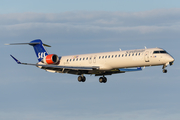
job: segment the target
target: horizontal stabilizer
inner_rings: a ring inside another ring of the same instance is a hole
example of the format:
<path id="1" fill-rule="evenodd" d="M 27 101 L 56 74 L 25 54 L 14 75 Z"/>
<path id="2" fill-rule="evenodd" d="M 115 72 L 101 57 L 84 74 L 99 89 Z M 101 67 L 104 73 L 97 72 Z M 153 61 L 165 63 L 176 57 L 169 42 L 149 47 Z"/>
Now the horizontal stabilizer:
<path id="1" fill-rule="evenodd" d="M 51 46 L 43 43 L 43 45 L 47 47 L 51 47 Z"/>
<path id="2" fill-rule="evenodd" d="M 4 44 L 7 45 L 33 45 L 42 44 L 39 42 L 34 42 L 32 43 L 14 43 Z M 43 43 L 43 45 L 47 47 L 51 47 L 51 46 Z"/>
<path id="3" fill-rule="evenodd" d="M 32 45 L 41 44 L 38 42 L 36 43 L 16 43 L 4 44 L 7 45 L 24 45 L 29 44 L 27 45 Z"/>

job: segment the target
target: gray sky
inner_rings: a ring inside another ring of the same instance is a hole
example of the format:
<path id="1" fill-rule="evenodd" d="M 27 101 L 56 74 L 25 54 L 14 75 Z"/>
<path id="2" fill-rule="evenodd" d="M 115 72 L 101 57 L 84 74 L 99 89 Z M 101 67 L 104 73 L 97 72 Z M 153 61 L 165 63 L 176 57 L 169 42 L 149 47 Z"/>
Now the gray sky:
<path id="1" fill-rule="evenodd" d="M 180 58 L 178 55 L 179 48 L 180 18 L 180 10 L 177 6 L 179 1 L 161 1 L 143 2 L 139 0 L 136 3 L 131 1 L 121 3 L 115 0 L 110 3 L 101 1 L 84 2 L 79 0 L 76 3 L 72 1 L 55 1 L 50 2 L 46 1 L 30 2 L 24 2 L 19 0 L 18 2 L 9 2 L 5 1 L 1 2 L 7 7 L 0 7 L 1 11 L 0 18 L 0 49 L 2 57 L 1 67 L 0 92 L 0 120 L 17 120 L 21 119 L 28 120 L 57 120 L 61 119 L 68 120 L 72 119 L 85 120 L 95 119 L 100 120 L 112 119 L 117 120 L 157 120 L 161 119 L 168 120 L 176 120 L 180 117 L 179 74 L 180 66 L 178 62 Z M 107 84 L 100 84 L 97 77 L 86 75 L 87 81 L 84 83 L 78 83 L 76 75 L 49 73 L 35 67 L 29 66 L 17 65 L 9 55 L 13 55 L 23 62 L 36 63 L 37 61 L 33 48 L 30 46 L 5 46 L 4 43 L 27 42 L 38 38 L 42 39 L 44 43 L 51 45 L 53 47 L 47 49 L 49 53 L 61 55 L 67 55 L 100 52 L 112 51 L 132 49 L 136 49 L 157 47 L 165 48 L 175 59 L 175 64 L 168 68 L 168 74 L 162 74 L 162 66 L 154 67 L 146 67 L 143 71 L 107 76 L 108 80 Z M 117 7 L 118 5 L 124 7 Z"/>

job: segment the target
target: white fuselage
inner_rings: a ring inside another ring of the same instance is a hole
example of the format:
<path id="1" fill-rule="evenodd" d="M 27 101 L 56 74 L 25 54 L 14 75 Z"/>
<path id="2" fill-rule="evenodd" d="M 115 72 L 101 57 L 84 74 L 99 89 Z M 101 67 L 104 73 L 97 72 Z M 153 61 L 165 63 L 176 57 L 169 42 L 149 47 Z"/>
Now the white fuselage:
<path id="1" fill-rule="evenodd" d="M 162 70 L 163 68 L 163 73 L 167 73 L 167 72 L 166 68 L 168 64 L 172 65 L 174 61 L 174 58 L 164 50 L 159 48 L 141 49 L 131 50 L 121 51 L 109 52 L 97 53 L 87 54 L 75 55 L 63 56 L 59 57 L 55 54 L 48 54 L 48 53 L 44 47 L 44 46 L 48 46 L 49 47 L 50 46 L 45 44 L 39 39 L 35 39 L 37 40 L 34 40 L 29 43 L 18 43 L 8 44 L 11 45 L 22 45 L 27 44 L 32 45 L 34 49 L 39 62 L 36 64 L 27 63 L 23 63 L 16 59 L 14 56 L 10 55 L 18 64 L 27 65 L 32 65 L 45 70 L 49 72 L 58 73 L 66 73 L 70 74 L 79 75 L 78 77 L 78 81 L 81 82 L 85 82 L 87 78 L 83 75 L 85 74 L 89 74 L 97 76 L 103 76 L 99 78 L 99 82 L 102 83 L 106 83 L 108 79 L 104 76 L 106 75 L 110 75 L 119 73 L 123 73 L 131 71 L 139 71 L 143 69 L 140 67 L 150 66 L 154 66 L 163 65 Z M 134 67 L 138 67 L 136 69 L 132 68 Z"/>
<path id="2" fill-rule="evenodd" d="M 98 66 L 99 68 L 99 70 L 109 70 L 119 68 L 129 68 L 133 67 L 152 66 L 168 64 L 170 62 L 174 61 L 173 57 L 172 59 L 172 56 L 165 52 L 161 52 L 165 50 L 158 48 L 152 48 L 150 49 L 145 49 L 129 50 L 123 51 L 107 52 L 101 53 L 85 54 L 77 55 L 63 56 L 61 57 L 59 65 L 68 66 L 91 66 Z"/>

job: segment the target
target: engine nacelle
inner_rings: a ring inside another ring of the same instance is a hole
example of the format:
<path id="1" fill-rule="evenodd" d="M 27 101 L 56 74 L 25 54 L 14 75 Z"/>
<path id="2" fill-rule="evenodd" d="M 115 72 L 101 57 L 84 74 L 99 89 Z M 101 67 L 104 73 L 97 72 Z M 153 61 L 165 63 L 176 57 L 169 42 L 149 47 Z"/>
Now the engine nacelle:
<path id="1" fill-rule="evenodd" d="M 43 58 L 43 62 L 46 64 L 54 64 L 58 63 L 59 59 L 59 57 L 58 56 L 54 54 L 49 54 L 51 55 L 48 55 Z"/>

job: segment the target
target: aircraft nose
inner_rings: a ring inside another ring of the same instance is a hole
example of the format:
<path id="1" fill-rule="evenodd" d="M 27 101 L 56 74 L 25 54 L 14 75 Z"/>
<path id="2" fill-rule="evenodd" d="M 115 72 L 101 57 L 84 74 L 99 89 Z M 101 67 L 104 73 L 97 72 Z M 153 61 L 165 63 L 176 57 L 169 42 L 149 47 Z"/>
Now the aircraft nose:
<path id="1" fill-rule="evenodd" d="M 175 59 L 172 57 L 170 57 L 169 60 L 170 65 L 173 65 Z"/>

